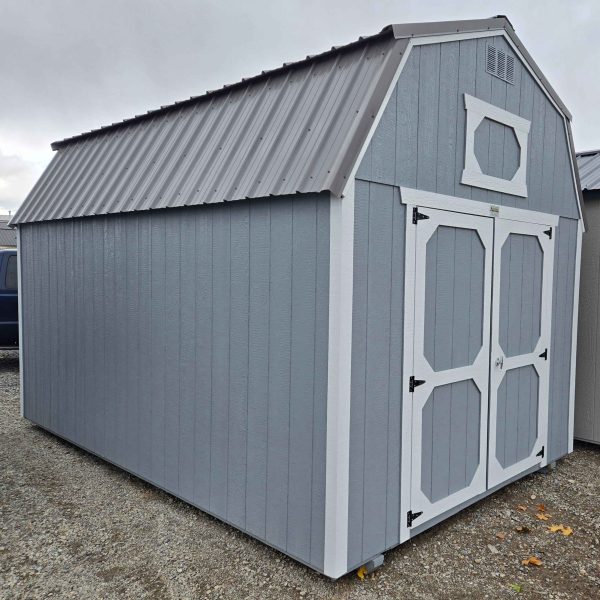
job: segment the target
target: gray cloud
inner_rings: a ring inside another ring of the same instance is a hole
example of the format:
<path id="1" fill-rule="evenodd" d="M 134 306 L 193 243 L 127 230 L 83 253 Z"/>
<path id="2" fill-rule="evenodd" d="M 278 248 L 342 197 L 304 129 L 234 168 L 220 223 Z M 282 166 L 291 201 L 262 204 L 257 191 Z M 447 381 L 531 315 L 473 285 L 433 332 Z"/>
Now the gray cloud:
<path id="1" fill-rule="evenodd" d="M 174 2 L 155 0 L 0 0 L 0 146 L 7 155 L 19 156 L 37 176 L 51 157 L 50 142 L 218 87 L 275 66 L 375 32 L 388 23 L 485 17 L 500 13 L 508 14 L 520 37 L 574 115 L 574 135 L 577 148 L 600 147 L 600 126 L 596 106 L 600 91 L 600 80 L 596 77 L 599 54 L 595 44 L 600 18 L 600 7 L 596 0 L 581 0 L 574 4 L 559 0 L 533 1 L 511 0 L 483 5 L 479 0 L 330 0 L 252 0 L 178 0 Z M 17 182 L 0 190 L 0 204 L 19 202 L 34 178 L 30 169 L 12 179 Z"/>
<path id="2" fill-rule="evenodd" d="M 20 157 L 15 155 L 5 155 L 0 148 L 0 214 L 5 214 L 9 211 L 14 212 L 35 182 L 39 174 L 39 170 L 35 164 Z"/>

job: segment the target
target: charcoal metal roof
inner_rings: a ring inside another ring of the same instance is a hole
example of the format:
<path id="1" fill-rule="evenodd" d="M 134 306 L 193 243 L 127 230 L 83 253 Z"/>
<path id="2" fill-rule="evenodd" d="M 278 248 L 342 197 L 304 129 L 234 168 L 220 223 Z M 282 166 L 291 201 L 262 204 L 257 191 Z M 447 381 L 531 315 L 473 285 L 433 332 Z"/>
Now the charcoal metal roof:
<path id="1" fill-rule="evenodd" d="M 526 54 L 506 17 L 496 17 L 491 19 L 387 26 L 379 33 L 258 75 L 231 85 L 115 124 L 54 143 L 57 153 L 12 220 L 11 225 L 36 221 L 193 205 L 267 196 L 328 191 L 340 196 L 385 97 L 411 37 L 449 33 L 505 30 L 521 51 Z M 559 106 L 564 107 L 548 83 L 547 89 Z M 545 82 L 539 69 L 532 63 L 540 79 Z"/>
<path id="2" fill-rule="evenodd" d="M 594 150 L 590 151 L 577 153 L 577 162 L 582 190 L 600 190 L 600 150 Z"/>

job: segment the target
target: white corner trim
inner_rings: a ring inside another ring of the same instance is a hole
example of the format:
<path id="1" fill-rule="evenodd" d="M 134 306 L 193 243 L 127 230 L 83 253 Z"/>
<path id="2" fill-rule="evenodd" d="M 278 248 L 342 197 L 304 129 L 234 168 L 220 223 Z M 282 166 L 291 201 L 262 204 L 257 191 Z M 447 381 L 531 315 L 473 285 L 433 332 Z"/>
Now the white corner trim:
<path id="1" fill-rule="evenodd" d="M 334 579 L 346 574 L 348 563 L 348 518 L 349 484 L 352 333 L 354 225 L 354 178 L 343 197 L 330 196 L 330 270 L 329 315 L 328 382 L 327 410 L 324 565 L 324 574 Z"/>
<path id="2" fill-rule="evenodd" d="M 559 216 L 530 210 L 491 204 L 483 202 L 405 187 L 401 187 L 401 201 L 405 204 L 477 215 L 551 226 L 557 226 L 559 222 Z"/>
<path id="3" fill-rule="evenodd" d="M 401 396 L 402 400 L 401 411 L 402 415 L 400 489 L 400 543 L 407 541 L 411 537 L 410 529 L 407 525 L 406 516 L 411 507 L 412 455 L 412 424 L 413 420 L 411 395 L 407 392 L 410 378 L 413 373 L 414 355 L 415 303 L 416 243 L 416 228 L 412 222 L 407 208 L 405 222 L 406 226 L 405 231 L 404 317 L 403 354 L 403 371 Z"/>
<path id="4" fill-rule="evenodd" d="M 24 418 L 24 370 L 23 349 L 24 345 L 23 328 L 22 294 L 22 269 L 21 264 L 22 260 L 21 247 L 21 232 L 20 227 L 17 227 L 17 268 L 18 290 L 18 320 L 19 342 L 19 369 L 20 391 L 20 416 Z"/>
<path id="5" fill-rule="evenodd" d="M 468 185 L 523 197 L 527 197 L 526 173 L 527 164 L 528 139 L 531 122 L 519 116 L 465 93 L 464 98 L 466 114 L 465 160 L 461 183 Z M 512 128 L 517 139 L 520 149 L 520 155 L 519 166 L 513 177 L 509 180 L 488 175 L 483 173 L 475 155 L 475 133 L 479 125 L 487 118 Z"/>
<path id="6" fill-rule="evenodd" d="M 577 239 L 574 288 L 573 303 L 572 339 L 571 348 L 570 378 L 569 401 L 568 445 L 568 453 L 573 452 L 574 430 L 574 424 L 576 380 L 576 365 L 578 324 L 579 302 L 580 279 L 582 247 L 583 221 L 579 219 L 577 230 Z"/>

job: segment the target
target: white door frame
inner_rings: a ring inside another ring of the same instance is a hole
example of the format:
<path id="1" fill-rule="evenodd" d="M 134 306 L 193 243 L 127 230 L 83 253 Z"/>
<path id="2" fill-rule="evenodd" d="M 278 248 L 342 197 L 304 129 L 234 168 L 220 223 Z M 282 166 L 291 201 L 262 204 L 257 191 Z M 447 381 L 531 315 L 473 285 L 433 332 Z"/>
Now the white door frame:
<path id="1" fill-rule="evenodd" d="M 417 226 L 413 225 L 410 217 L 412 208 L 420 206 L 461 213 L 501 218 L 556 227 L 560 221 L 557 215 L 522 209 L 497 205 L 405 187 L 401 187 L 401 202 L 406 205 L 405 256 L 405 282 L 414 282 L 416 267 L 416 232 Z M 407 523 L 406 516 L 411 507 L 412 455 L 413 442 L 412 433 L 413 408 L 408 393 L 409 380 L 414 371 L 414 363 L 413 348 L 415 328 L 415 312 L 414 291 L 411 285 L 405 285 L 404 307 L 403 368 L 402 436 L 401 449 L 400 543 L 406 542 L 411 536 L 411 529 Z"/>
<path id="2" fill-rule="evenodd" d="M 422 416 L 425 405 L 434 389 L 447 384 L 467 380 L 473 380 L 481 393 L 480 419 L 479 464 L 469 485 L 433 503 L 423 492 L 421 481 L 421 451 L 413 452 L 411 480 L 411 511 L 424 513 L 419 520 L 419 525 L 484 492 L 486 488 L 489 365 L 489 353 L 490 349 L 489 328 L 491 310 L 492 262 L 494 240 L 493 221 L 489 218 L 427 208 L 421 209 L 428 219 L 420 220 L 416 228 L 416 272 L 420 276 L 414 280 L 414 307 L 413 376 L 425 382 L 414 389 L 410 402 L 412 406 L 412 441 L 414 449 L 421 449 Z M 426 263 L 426 245 L 439 226 L 473 230 L 477 232 L 485 249 L 484 262 L 482 329 L 482 345 L 473 362 L 466 366 L 439 371 L 434 370 L 425 356 L 424 337 L 426 317 L 425 308 L 426 285 L 425 281 Z"/>
<path id="3" fill-rule="evenodd" d="M 495 230 L 494 275 L 492 309 L 492 327 L 490 363 L 490 402 L 488 487 L 494 487 L 536 465 L 544 466 L 547 462 L 548 407 L 549 389 L 551 330 L 555 227 L 547 229 L 543 225 L 513 221 L 506 219 L 497 219 Z M 511 234 L 520 234 L 535 237 L 539 242 L 543 252 L 540 336 L 535 347 L 531 352 L 510 357 L 506 356 L 500 344 L 500 312 L 502 247 Z M 532 364 L 539 376 L 538 397 L 538 435 L 530 456 L 504 469 L 497 458 L 495 452 L 497 440 L 496 435 L 498 390 L 507 371 Z M 543 446 L 543 456 L 536 456 Z M 502 360 L 502 366 L 496 365 L 496 360 Z M 547 351 L 545 359 L 539 355 Z"/>

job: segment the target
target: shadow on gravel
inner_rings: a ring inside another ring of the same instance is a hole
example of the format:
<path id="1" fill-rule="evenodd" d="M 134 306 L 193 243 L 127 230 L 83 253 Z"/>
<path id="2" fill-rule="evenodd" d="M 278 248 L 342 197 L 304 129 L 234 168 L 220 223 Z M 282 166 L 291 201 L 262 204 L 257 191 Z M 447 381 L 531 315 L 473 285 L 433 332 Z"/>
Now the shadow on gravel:
<path id="1" fill-rule="evenodd" d="M 0 375 L 4 373 L 14 372 L 18 372 L 19 368 L 19 350 L 9 350 L 7 351 L 0 351 Z"/>

